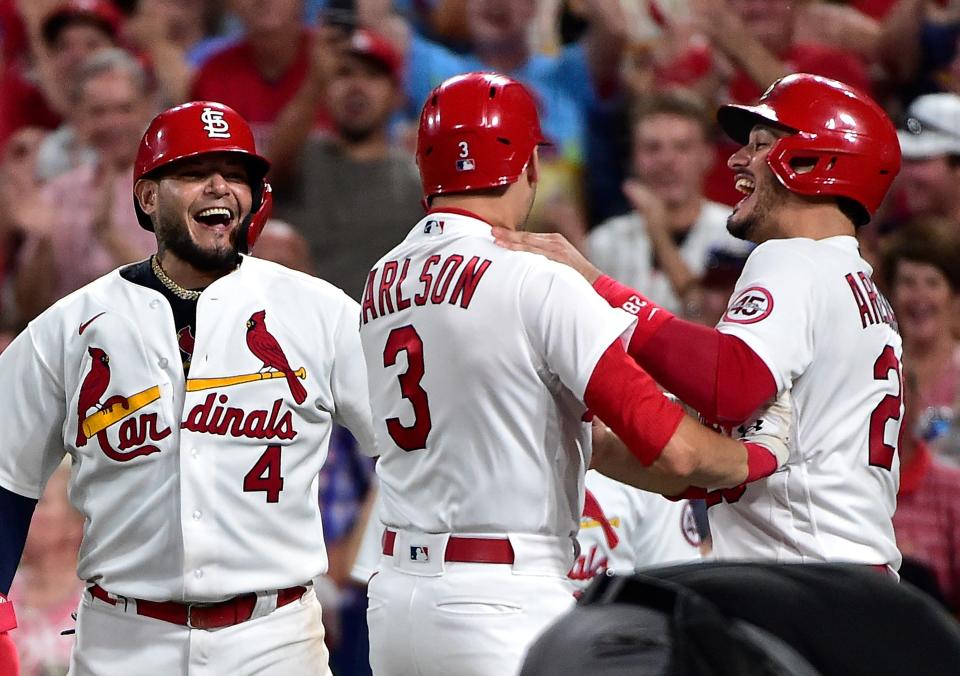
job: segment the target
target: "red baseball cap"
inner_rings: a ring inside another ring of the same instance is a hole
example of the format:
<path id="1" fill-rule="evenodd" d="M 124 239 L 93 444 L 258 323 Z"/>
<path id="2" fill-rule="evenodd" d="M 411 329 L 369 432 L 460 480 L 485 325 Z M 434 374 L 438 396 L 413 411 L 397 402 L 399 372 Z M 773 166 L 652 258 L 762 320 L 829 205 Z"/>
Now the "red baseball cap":
<path id="1" fill-rule="evenodd" d="M 398 49 L 386 38 L 380 34 L 365 28 L 358 27 L 353 32 L 346 47 L 346 52 L 362 58 L 373 60 L 383 67 L 392 78 L 399 82 L 402 78 L 403 61 Z"/>
<path id="2" fill-rule="evenodd" d="M 64 0 L 45 16 L 41 24 L 41 31 L 44 42 L 49 45 L 54 42 L 63 28 L 72 21 L 79 19 L 92 21 L 100 24 L 111 37 L 115 38 L 119 33 L 123 18 L 118 8 L 109 0 Z"/>

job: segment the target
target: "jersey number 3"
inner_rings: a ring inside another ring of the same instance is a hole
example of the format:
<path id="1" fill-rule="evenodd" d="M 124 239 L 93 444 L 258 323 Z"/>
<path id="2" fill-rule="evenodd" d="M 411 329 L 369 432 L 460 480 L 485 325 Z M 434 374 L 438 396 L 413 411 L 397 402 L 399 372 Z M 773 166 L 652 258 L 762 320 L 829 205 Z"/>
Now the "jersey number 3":
<path id="1" fill-rule="evenodd" d="M 427 439 L 432 427 L 428 396 L 421 384 L 424 373 L 423 343 L 415 328 L 411 324 L 391 330 L 388 336 L 383 354 L 384 367 L 395 366 L 399 352 L 406 352 L 407 367 L 406 371 L 398 375 L 401 394 L 413 406 L 414 420 L 410 426 L 404 426 L 396 416 L 385 420 L 387 431 L 397 446 L 408 452 L 425 449 Z"/>
<path id="2" fill-rule="evenodd" d="M 889 420 L 900 421 L 903 398 L 903 381 L 900 363 L 893 348 L 889 345 L 884 348 L 874 365 L 873 374 L 875 380 L 883 380 L 888 381 L 895 376 L 898 388 L 896 394 L 888 394 L 883 397 L 870 416 L 869 427 L 869 465 L 891 470 L 897 446 L 886 443 L 885 438 L 886 425 Z"/>

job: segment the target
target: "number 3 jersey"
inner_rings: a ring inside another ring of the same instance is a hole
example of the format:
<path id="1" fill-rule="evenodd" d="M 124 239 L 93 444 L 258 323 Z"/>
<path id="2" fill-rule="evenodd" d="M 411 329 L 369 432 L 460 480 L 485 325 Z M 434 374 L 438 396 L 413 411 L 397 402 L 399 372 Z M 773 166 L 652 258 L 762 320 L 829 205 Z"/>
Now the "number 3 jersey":
<path id="1" fill-rule="evenodd" d="M 902 412 L 901 341 L 890 305 L 873 285 L 870 266 L 861 258 L 855 238 L 842 236 L 818 240 L 802 238 L 767 241 L 752 251 L 717 330 L 740 338 L 765 362 L 774 377 L 779 393 L 789 391 L 794 411 L 789 460 L 771 476 L 736 489 L 711 493 L 709 514 L 717 558 L 759 558 L 786 561 L 842 560 L 899 567 L 900 559 L 891 522 L 899 483 L 898 436 Z"/>
<path id="2" fill-rule="evenodd" d="M 129 280 L 116 270 L 67 297 L 38 317 L 0 356 L 0 388 L 5 400 L 0 412 L 0 486 L 35 499 L 66 451 L 74 458 L 69 498 L 86 519 L 77 571 L 82 579 L 97 582 L 111 593 L 151 600 L 215 601 L 246 592 L 280 589 L 306 582 L 327 569 L 318 503 L 318 472 L 325 458 L 333 421 L 347 425 L 367 451 L 375 454 L 364 365 L 357 330 L 357 303 L 327 283 L 256 258 L 245 257 L 238 270 L 212 283 L 198 299 L 195 336 L 177 336 L 170 306 L 160 292 Z M 184 351 L 193 353 L 186 379 L 183 366 Z"/>
<path id="3" fill-rule="evenodd" d="M 590 427 L 584 420 L 583 394 L 598 359 L 615 340 L 629 337 L 635 318 L 621 310 L 610 308 L 578 273 L 536 254 L 509 251 L 494 244 L 489 225 L 465 213 L 445 211 L 428 214 L 369 274 L 361 310 L 361 339 L 366 360 L 377 443 L 382 453 L 376 469 L 381 480 L 383 522 L 388 526 L 432 533 L 526 533 L 573 538 L 578 528 L 582 505 L 584 473 L 590 454 Z"/>

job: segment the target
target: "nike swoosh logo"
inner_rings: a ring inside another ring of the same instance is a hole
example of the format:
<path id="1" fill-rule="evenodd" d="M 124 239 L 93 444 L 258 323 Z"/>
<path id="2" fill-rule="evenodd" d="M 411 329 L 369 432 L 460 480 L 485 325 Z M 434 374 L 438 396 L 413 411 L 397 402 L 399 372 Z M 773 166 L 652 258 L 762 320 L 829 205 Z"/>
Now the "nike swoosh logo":
<path id="1" fill-rule="evenodd" d="M 106 312 L 101 312 L 79 326 L 79 335 L 82 335 L 86 328 L 94 321 Z"/>

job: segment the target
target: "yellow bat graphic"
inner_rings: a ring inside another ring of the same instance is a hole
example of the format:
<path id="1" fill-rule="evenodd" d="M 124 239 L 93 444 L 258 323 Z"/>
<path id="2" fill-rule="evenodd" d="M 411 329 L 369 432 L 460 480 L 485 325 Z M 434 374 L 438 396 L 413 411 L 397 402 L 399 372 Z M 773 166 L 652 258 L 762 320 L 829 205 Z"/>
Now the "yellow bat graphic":
<path id="1" fill-rule="evenodd" d="M 155 385 L 127 398 L 127 406 L 117 403 L 111 406 L 85 418 L 82 425 L 84 435 L 91 438 L 101 431 L 106 429 L 128 417 L 139 410 L 160 398 L 159 386 Z"/>
<path id="2" fill-rule="evenodd" d="M 243 384 L 245 383 L 286 377 L 284 372 L 274 371 L 267 371 L 240 375 L 211 378 L 206 378 L 188 379 L 186 383 L 186 391 L 191 392 Z M 300 379 L 306 379 L 306 369 L 302 367 L 293 372 Z"/>

